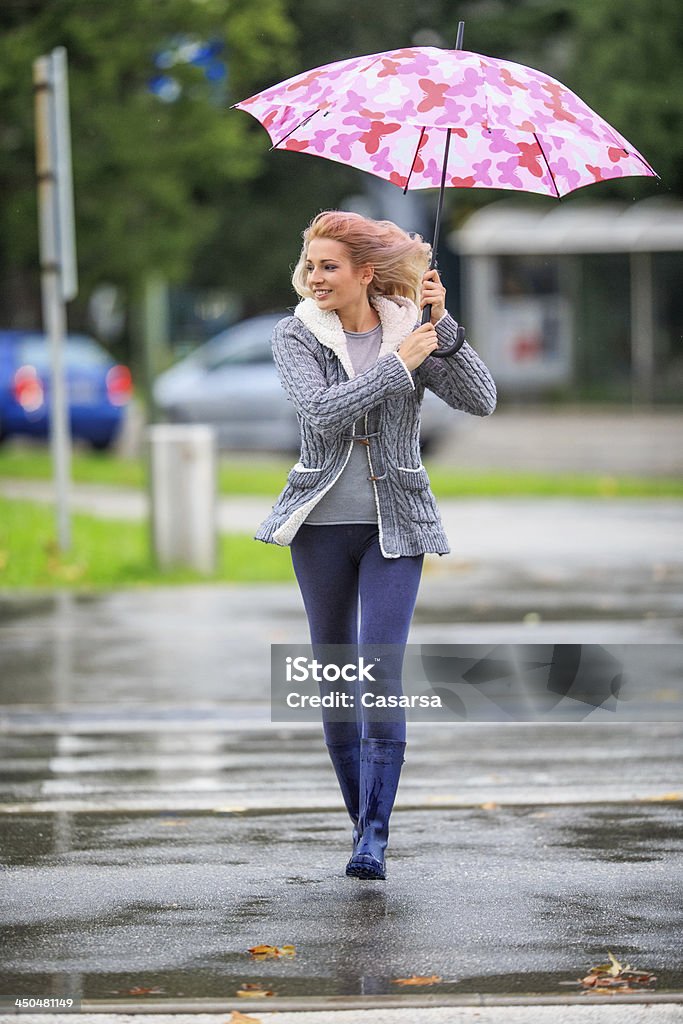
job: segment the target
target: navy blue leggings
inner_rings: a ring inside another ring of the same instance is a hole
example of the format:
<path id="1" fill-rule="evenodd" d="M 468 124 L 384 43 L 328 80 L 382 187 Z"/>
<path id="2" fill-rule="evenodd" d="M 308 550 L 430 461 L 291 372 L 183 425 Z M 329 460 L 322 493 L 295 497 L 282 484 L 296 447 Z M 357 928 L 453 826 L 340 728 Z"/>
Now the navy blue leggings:
<path id="1" fill-rule="evenodd" d="M 372 670 L 376 681 L 371 687 L 374 694 L 400 695 L 402 663 L 421 576 L 424 555 L 385 558 L 380 551 L 378 525 L 358 523 L 333 525 L 301 525 L 291 544 L 292 562 L 303 599 L 308 620 L 312 645 L 340 644 L 351 645 L 361 656 L 365 645 L 392 645 L 390 654 L 383 653 L 380 664 Z M 359 736 L 403 740 L 406 736 L 404 709 L 381 710 L 364 708 L 360 700 L 361 689 L 355 689 L 355 709 L 344 716 L 337 708 L 331 713 L 323 708 L 323 726 L 326 743 L 343 743 L 355 741 Z"/>

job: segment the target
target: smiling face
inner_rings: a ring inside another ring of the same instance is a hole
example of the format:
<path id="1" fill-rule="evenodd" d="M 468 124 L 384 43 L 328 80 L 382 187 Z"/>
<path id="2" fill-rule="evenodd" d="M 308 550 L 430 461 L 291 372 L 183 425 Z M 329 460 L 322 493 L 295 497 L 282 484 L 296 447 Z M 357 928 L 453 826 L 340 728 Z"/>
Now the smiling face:
<path id="1" fill-rule="evenodd" d="M 335 310 L 341 317 L 344 312 L 351 312 L 367 305 L 367 287 L 373 276 L 372 268 L 368 266 L 358 268 L 354 266 L 344 244 L 338 241 L 322 238 L 315 238 L 308 245 L 306 265 L 306 282 L 319 308 L 326 310 Z"/>

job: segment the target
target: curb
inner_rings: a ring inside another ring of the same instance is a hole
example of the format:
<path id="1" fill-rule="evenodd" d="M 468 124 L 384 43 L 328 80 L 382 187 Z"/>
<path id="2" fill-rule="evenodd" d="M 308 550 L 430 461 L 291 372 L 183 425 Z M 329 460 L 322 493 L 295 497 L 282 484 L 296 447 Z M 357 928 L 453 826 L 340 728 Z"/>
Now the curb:
<path id="1" fill-rule="evenodd" d="M 635 1005 L 664 1004 L 683 1005 L 683 992 L 659 993 L 645 991 L 641 993 L 601 996 L 593 994 L 508 996 L 478 993 L 469 995 L 444 995 L 436 997 L 410 997 L 396 998 L 391 996 L 307 998 L 287 997 L 268 999 L 145 1000 L 112 1002 L 85 999 L 79 1006 L 79 1013 L 153 1014 L 226 1013 L 239 1008 L 245 1013 L 258 1012 L 366 1011 L 400 1009 L 417 1009 L 459 1007 L 523 1007 L 623 1004 Z"/>

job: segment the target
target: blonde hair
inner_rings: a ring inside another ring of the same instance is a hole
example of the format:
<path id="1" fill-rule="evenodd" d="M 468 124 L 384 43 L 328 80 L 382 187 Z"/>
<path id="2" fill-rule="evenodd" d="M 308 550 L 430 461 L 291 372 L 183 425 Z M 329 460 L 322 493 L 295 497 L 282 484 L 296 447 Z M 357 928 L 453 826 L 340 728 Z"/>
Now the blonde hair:
<path id="1" fill-rule="evenodd" d="M 431 256 L 431 247 L 418 235 L 411 235 L 389 220 L 374 220 L 351 212 L 328 210 L 317 215 L 303 233 L 303 247 L 291 279 L 294 289 L 303 298 L 313 296 L 308 286 L 306 268 L 308 245 L 313 239 L 326 238 L 341 242 L 345 247 L 355 268 L 371 265 L 375 273 L 368 287 L 368 297 L 379 295 L 388 296 L 396 295 L 406 297 L 417 303 L 423 274 L 428 268 Z"/>

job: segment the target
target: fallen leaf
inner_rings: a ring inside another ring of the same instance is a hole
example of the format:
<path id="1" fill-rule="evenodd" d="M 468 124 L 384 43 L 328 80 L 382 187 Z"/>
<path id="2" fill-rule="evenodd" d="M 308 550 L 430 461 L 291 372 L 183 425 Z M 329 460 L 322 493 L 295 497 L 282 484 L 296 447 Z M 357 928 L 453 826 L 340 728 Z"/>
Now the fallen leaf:
<path id="1" fill-rule="evenodd" d="M 609 973 L 615 977 L 621 974 L 626 970 L 630 970 L 630 965 L 623 966 L 614 956 L 609 950 L 608 952 L 608 956 L 610 960 L 610 968 Z"/>
<path id="2" fill-rule="evenodd" d="M 495 810 L 499 808 L 499 804 L 494 801 L 487 801 L 480 805 L 481 809 L 488 810 Z"/>
<path id="3" fill-rule="evenodd" d="M 405 978 L 393 979 L 393 983 L 405 986 L 424 986 L 436 984 L 442 981 L 441 976 L 433 975 L 428 977 L 424 976 L 416 976 L 414 975 L 409 978 Z"/>
<path id="4" fill-rule="evenodd" d="M 261 1020 L 252 1016 L 242 1014 L 241 1011 L 233 1010 L 231 1016 L 225 1024 L 262 1024 Z"/>
<path id="5" fill-rule="evenodd" d="M 248 951 L 255 959 L 271 959 L 283 957 L 293 957 L 296 953 L 296 948 L 292 945 L 287 945 L 280 947 L 264 944 L 259 945 L 249 948 Z"/>
<path id="6" fill-rule="evenodd" d="M 241 987 L 237 992 L 238 997 L 256 998 L 269 997 L 274 996 L 274 991 L 263 989 L 260 983 L 243 983 Z"/>
<path id="7" fill-rule="evenodd" d="M 643 798 L 643 802 L 664 802 L 666 801 L 675 802 L 683 800 L 683 793 L 679 792 L 669 792 L 662 794 Z"/>
<path id="8" fill-rule="evenodd" d="M 639 991 L 646 987 L 650 987 L 656 983 L 657 977 L 651 972 L 632 968 L 630 964 L 623 964 L 608 950 L 609 963 L 597 965 L 590 969 L 587 975 L 577 981 L 585 990 L 589 989 L 593 992 L 603 994 L 611 994 L 616 991 L 630 993 Z"/>

